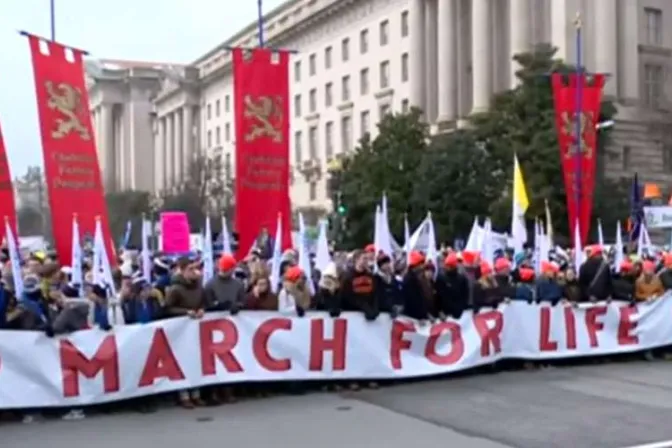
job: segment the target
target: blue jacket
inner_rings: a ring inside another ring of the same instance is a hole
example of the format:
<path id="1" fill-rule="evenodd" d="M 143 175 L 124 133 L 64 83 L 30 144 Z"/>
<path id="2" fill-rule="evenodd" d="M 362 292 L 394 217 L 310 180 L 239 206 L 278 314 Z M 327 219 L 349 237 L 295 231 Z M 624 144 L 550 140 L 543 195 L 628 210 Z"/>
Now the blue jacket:
<path id="1" fill-rule="evenodd" d="M 537 302 L 549 302 L 553 305 L 557 304 L 561 300 L 563 296 L 563 290 L 561 286 L 554 280 L 542 277 L 537 280 L 536 284 Z"/>

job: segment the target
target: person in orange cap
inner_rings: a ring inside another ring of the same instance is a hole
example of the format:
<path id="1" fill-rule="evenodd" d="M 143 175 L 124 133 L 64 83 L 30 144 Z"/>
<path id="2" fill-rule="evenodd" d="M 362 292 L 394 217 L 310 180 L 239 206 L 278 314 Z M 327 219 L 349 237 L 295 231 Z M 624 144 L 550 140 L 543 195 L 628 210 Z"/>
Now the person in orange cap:
<path id="1" fill-rule="evenodd" d="M 372 243 L 366 245 L 364 250 L 369 268 L 372 269 L 375 264 L 377 255 L 376 253 L 376 249 L 375 245 Z"/>
<path id="2" fill-rule="evenodd" d="M 237 314 L 240 310 L 244 308 L 246 293 L 243 283 L 237 279 L 233 275 L 237 265 L 235 258 L 229 254 L 222 254 L 217 263 L 218 272 L 205 286 L 204 291 L 207 305 L 209 311 L 228 311 L 233 315 Z"/>
<path id="3" fill-rule="evenodd" d="M 436 282 L 437 301 L 441 314 L 458 319 L 462 316 L 463 312 L 469 307 L 469 296 L 470 288 L 469 281 L 465 275 L 460 272 L 458 255 L 454 252 L 449 252 L 444 261 L 444 271 L 438 275 Z"/>
<path id="4" fill-rule="evenodd" d="M 666 253 L 663 259 L 663 269 L 660 271 L 659 276 L 662 282 L 665 289 L 670 291 L 672 288 L 672 253 Z"/>
<path id="5" fill-rule="evenodd" d="M 638 277 L 634 274 L 633 263 L 627 258 L 620 263 L 619 272 L 615 272 L 612 279 L 613 295 L 612 294 L 613 299 L 618 300 L 627 301 L 634 305 L 634 298 L 635 282 Z"/>
<path id="6" fill-rule="evenodd" d="M 473 295 L 473 301 L 474 311 L 478 312 L 481 308 L 486 307 L 496 309 L 499 304 L 503 300 L 493 274 L 493 270 L 489 263 L 483 260 L 480 264 L 480 276 L 474 286 Z"/>
<path id="7" fill-rule="evenodd" d="M 505 256 L 501 256 L 495 260 L 494 267 L 494 278 L 501 296 L 507 300 L 513 299 L 515 297 L 516 289 L 511 277 L 511 262 Z"/>
<path id="8" fill-rule="evenodd" d="M 464 266 L 468 268 L 475 268 L 479 265 L 480 261 L 480 256 L 478 252 L 474 251 L 462 251 L 462 258 Z"/>
<path id="9" fill-rule="evenodd" d="M 425 256 L 421 252 L 413 251 L 409 254 L 408 269 L 402 281 L 402 289 L 404 300 L 404 314 L 423 322 L 427 320 L 431 320 L 436 314 L 436 295 L 433 282 L 425 272 L 426 264 Z"/>
<path id="10" fill-rule="evenodd" d="M 541 261 L 541 275 L 536 282 L 536 303 L 549 302 L 553 307 L 563 299 L 563 290 L 557 282 L 556 279 L 556 275 L 559 269 L 554 263 L 547 261 Z"/>
<path id="11" fill-rule="evenodd" d="M 602 255 L 602 249 L 599 245 L 591 246 L 588 259 L 579 267 L 579 284 L 582 290 L 582 295 L 588 297 L 592 302 L 608 300 L 612 295 L 611 271 L 609 266 Z"/>
<path id="12" fill-rule="evenodd" d="M 661 280 L 655 271 L 656 267 L 653 261 L 648 260 L 643 262 L 642 267 L 642 273 L 637 279 L 635 283 L 635 299 L 640 302 L 653 300 L 663 295 L 665 290 Z"/>
<path id="13" fill-rule="evenodd" d="M 530 304 L 536 301 L 535 272 L 533 269 L 527 266 L 521 266 L 517 272 L 518 281 L 516 287 L 515 300 L 521 301 L 525 301 Z"/>
<path id="14" fill-rule="evenodd" d="M 278 311 L 285 314 L 295 314 L 300 317 L 305 316 L 305 311 L 310 308 L 311 300 L 311 296 L 306 277 L 300 267 L 296 266 L 292 266 L 287 268 L 284 275 L 282 288 L 278 296 Z"/>

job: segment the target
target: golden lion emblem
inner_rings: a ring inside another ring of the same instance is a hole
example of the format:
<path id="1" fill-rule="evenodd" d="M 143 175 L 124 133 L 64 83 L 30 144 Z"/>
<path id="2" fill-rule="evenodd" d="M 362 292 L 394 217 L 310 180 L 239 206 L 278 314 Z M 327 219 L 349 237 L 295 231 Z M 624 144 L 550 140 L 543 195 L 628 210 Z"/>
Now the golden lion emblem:
<path id="1" fill-rule="evenodd" d="M 61 139 L 73 132 L 77 134 L 84 140 L 90 140 L 91 136 L 89 130 L 81 121 L 80 116 L 86 112 L 82 103 L 82 94 L 80 90 L 67 83 L 59 83 L 56 87 L 52 81 L 48 81 L 44 83 L 49 98 L 47 104 L 49 109 L 58 111 L 64 118 L 60 118 L 56 119 L 56 127 L 51 134 L 52 138 L 57 139 Z"/>
<path id="2" fill-rule="evenodd" d="M 586 133 L 595 132 L 595 126 L 592 113 L 583 112 L 580 116 L 581 153 L 588 158 L 591 158 L 593 154 L 592 148 L 587 144 L 586 137 Z M 576 133 L 576 114 L 574 113 L 563 112 L 562 116 L 563 126 L 563 134 L 572 138 L 572 143 L 565 155 L 566 159 L 576 155 L 577 150 Z"/>
<path id="3" fill-rule="evenodd" d="M 281 128 L 281 124 L 283 119 L 282 104 L 282 97 L 260 96 L 255 102 L 249 94 L 244 97 L 244 117 L 255 120 L 245 135 L 245 141 L 250 142 L 262 137 L 267 137 L 277 144 L 283 142 L 283 133 Z"/>

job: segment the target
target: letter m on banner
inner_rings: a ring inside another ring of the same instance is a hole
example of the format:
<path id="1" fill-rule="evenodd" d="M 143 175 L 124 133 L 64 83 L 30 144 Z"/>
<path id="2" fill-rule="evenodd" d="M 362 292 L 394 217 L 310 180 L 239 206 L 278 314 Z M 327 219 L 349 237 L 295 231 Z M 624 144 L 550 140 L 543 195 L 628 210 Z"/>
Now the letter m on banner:
<path id="1" fill-rule="evenodd" d="M 96 217 L 100 217 L 108 254 L 114 254 L 109 230 L 107 209 L 105 201 L 93 132 L 88 96 L 85 84 L 82 58 L 85 53 L 33 35 L 27 35 L 31 49 L 43 151 L 44 165 L 55 245 L 60 261 L 65 264 L 70 264 L 73 215 L 77 215 L 82 234 L 95 234 Z"/>
<path id="2" fill-rule="evenodd" d="M 291 215 L 289 189 L 289 83 L 288 74 L 289 52 L 261 48 L 251 50 L 233 49 L 233 63 L 236 133 L 236 200 L 236 227 L 239 237 L 237 257 L 243 259 L 255 242 L 256 238 L 264 228 L 271 233 L 276 227 L 278 213 L 282 215 L 283 245 L 291 247 Z"/>

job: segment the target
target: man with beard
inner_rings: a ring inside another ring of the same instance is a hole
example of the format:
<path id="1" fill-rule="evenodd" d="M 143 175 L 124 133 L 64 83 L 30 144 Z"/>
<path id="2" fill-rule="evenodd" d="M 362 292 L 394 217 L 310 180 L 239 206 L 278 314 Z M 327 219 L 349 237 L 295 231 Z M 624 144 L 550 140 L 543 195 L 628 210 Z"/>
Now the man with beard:
<path id="1" fill-rule="evenodd" d="M 459 260 L 456 253 L 450 252 L 444 260 L 444 271 L 438 277 L 436 281 L 436 286 L 440 309 L 442 313 L 455 319 L 460 319 L 463 313 L 469 306 L 469 281 L 465 275 L 459 271 Z"/>
<path id="2" fill-rule="evenodd" d="M 170 316 L 188 316 L 194 319 L 199 319 L 203 317 L 206 304 L 204 291 L 201 285 L 202 280 L 199 262 L 185 257 L 178 260 L 176 274 L 172 280 L 172 285 L 167 289 L 167 293 L 165 301 L 166 313 Z M 202 406 L 205 404 L 201 398 L 200 389 L 192 389 L 178 392 L 180 405 L 186 409 L 192 409 L 196 406 Z"/>
<path id="3" fill-rule="evenodd" d="M 596 245 L 589 248 L 589 257 L 579 269 L 579 284 L 585 296 L 589 298 L 591 302 L 602 301 L 606 300 L 611 297 L 612 293 L 611 274 L 609 267 L 602 255 L 602 248 Z"/>
<path id="4" fill-rule="evenodd" d="M 343 310 L 348 311 L 357 311 L 362 312 L 367 320 L 372 321 L 376 319 L 379 313 L 378 293 L 376 289 L 376 279 L 373 273 L 369 269 L 368 260 L 368 255 L 364 252 L 358 251 L 354 256 L 354 266 L 347 271 L 341 284 L 341 295 Z"/>

